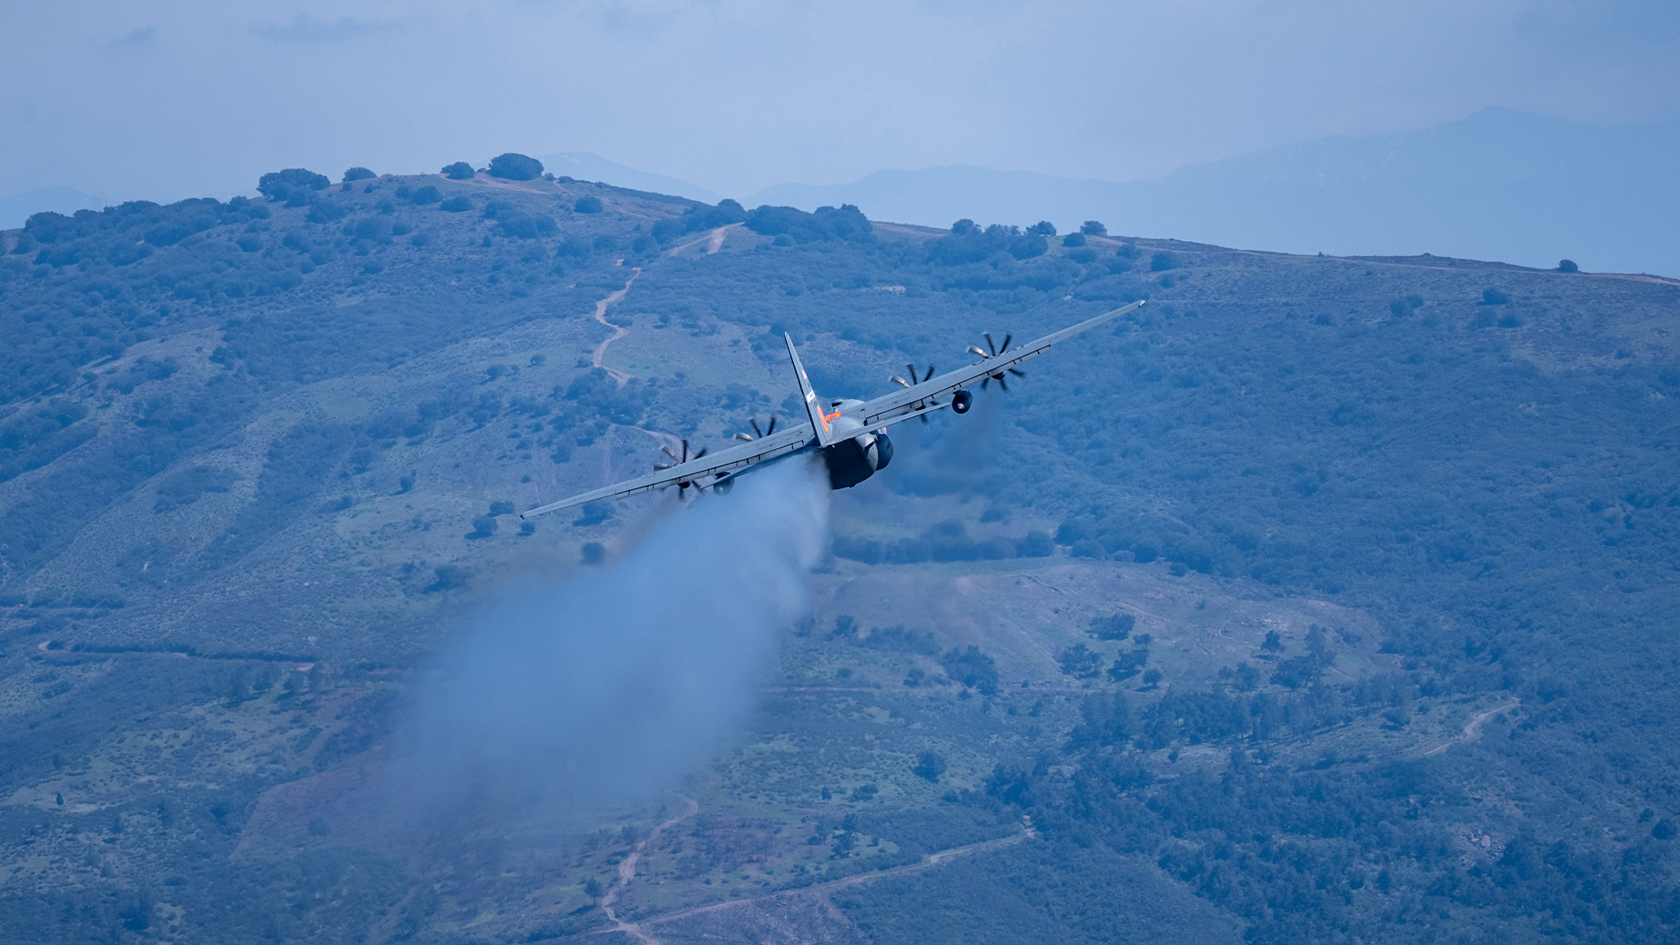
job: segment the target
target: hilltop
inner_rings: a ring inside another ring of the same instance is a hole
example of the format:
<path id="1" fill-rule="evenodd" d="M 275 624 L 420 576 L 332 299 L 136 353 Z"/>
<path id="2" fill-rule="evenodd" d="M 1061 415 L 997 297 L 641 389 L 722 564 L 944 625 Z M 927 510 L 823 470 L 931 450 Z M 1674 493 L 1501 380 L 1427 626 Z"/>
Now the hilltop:
<path id="1" fill-rule="evenodd" d="M 1293 940 L 1350 936 L 1427 941 L 1437 932 L 1653 942 L 1673 933 L 1675 781 L 1672 617 L 1680 536 L 1675 451 L 1680 283 L 1445 258 L 1299 256 L 1094 232 L 1073 238 L 1015 227 L 933 229 L 867 220 L 858 209 L 743 208 L 561 179 L 286 173 L 264 178 L 264 196 L 35 216 L 0 245 L 0 330 L 12 355 L 0 387 L 0 718 L 4 718 L 0 914 L 20 938 L 543 940 L 607 927 L 588 882 L 616 891 L 613 908 L 665 936 L 749 935 L 780 922 L 838 941 L 972 939 L 956 916 L 1041 939 Z M 948 365 L 985 330 L 1024 339 L 1141 297 L 1152 304 L 1083 344 L 1060 348 L 967 416 L 905 426 L 892 469 L 835 499 L 832 551 L 812 580 L 815 612 L 782 634 L 780 663 L 746 737 L 683 787 L 697 807 L 615 811 L 582 836 L 464 823 L 456 836 L 406 848 L 347 818 L 344 800 L 388 760 L 391 714 L 462 614 L 512 580 L 586 573 L 586 546 L 621 554 L 661 508 L 658 496 L 521 527 L 512 512 L 646 468 L 671 437 L 712 444 L 794 404 L 781 333 L 792 333 L 819 392 L 870 397 L 907 363 Z M 961 848 L 945 865 L 823 887 Z M 620 865 L 639 850 L 640 873 L 616 887 Z"/>

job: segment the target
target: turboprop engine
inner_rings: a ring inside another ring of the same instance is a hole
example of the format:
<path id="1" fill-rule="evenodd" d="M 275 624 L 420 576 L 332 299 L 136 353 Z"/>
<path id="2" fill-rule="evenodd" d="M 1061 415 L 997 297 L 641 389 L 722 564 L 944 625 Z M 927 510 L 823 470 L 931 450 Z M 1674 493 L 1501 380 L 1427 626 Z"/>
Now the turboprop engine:
<path id="1" fill-rule="evenodd" d="M 893 445 L 887 435 L 883 432 L 864 435 L 824 448 L 823 453 L 832 489 L 848 488 L 857 485 L 888 466 L 893 456 Z"/>

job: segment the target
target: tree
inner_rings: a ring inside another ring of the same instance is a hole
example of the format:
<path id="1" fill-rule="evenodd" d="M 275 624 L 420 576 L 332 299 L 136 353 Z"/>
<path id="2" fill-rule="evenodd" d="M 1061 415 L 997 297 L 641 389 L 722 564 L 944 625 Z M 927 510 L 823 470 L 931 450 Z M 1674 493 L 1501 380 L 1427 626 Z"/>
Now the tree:
<path id="1" fill-rule="evenodd" d="M 455 180 L 463 180 L 470 179 L 476 175 L 472 166 L 466 162 L 456 162 L 442 168 L 440 172 L 450 179 Z"/>
<path id="2" fill-rule="evenodd" d="M 1057 656 L 1062 674 L 1078 678 L 1093 678 L 1102 671 L 1103 665 L 1101 654 L 1091 650 L 1083 643 L 1077 643 L 1072 646 L 1064 649 Z"/>
<path id="3" fill-rule="evenodd" d="M 964 649 L 952 649 L 942 656 L 940 661 L 948 676 L 965 687 L 979 689 L 983 695 L 993 695 L 997 691 L 998 675 L 994 660 L 980 651 L 978 647 L 971 644 Z"/>
<path id="4" fill-rule="evenodd" d="M 1057 235 L 1056 227 L 1051 223 L 1047 221 L 1041 221 L 1026 229 L 1027 234 L 1043 236 L 1048 238 Z"/>
<path id="5" fill-rule="evenodd" d="M 577 200 L 574 207 L 575 212 L 587 214 L 601 213 L 604 209 L 603 203 L 598 196 L 584 196 Z"/>
<path id="6" fill-rule="evenodd" d="M 1040 530 L 1035 530 L 1029 532 L 1015 544 L 1018 557 L 1051 557 L 1054 553 L 1054 543 L 1048 533 Z"/>
<path id="7" fill-rule="evenodd" d="M 1082 234 L 1094 236 L 1107 236 L 1107 231 L 1105 225 L 1098 221 L 1094 220 L 1086 220 L 1081 226 L 1080 231 Z"/>
<path id="8" fill-rule="evenodd" d="M 980 233 L 980 229 L 974 221 L 966 217 L 955 222 L 950 229 L 953 236 L 961 236 Z"/>
<path id="9" fill-rule="evenodd" d="M 1150 267 L 1152 272 L 1160 272 L 1178 268 L 1179 263 L 1175 255 L 1166 251 L 1158 251 L 1153 254 Z"/>
<path id="10" fill-rule="evenodd" d="M 1062 243 L 1063 247 L 1081 247 L 1086 245 L 1086 238 L 1084 233 L 1070 233 L 1063 238 Z"/>
<path id="11" fill-rule="evenodd" d="M 1093 618 L 1090 625 L 1090 634 L 1098 640 L 1123 640 L 1129 637 L 1135 626 L 1135 617 L 1131 614 L 1116 614 L 1108 616 Z"/>
<path id="12" fill-rule="evenodd" d="M 828 242 L 835 241 L 868 242 L 873 238 L 871 224 L 855 205 L 846 204 L 837 209 L 831 206 L 819 207 L 813 214 L 791 207 L 760 206 L 746 215 L 745 226 L 754 232 L 767 236 L 786 236 L 794 243 Z"/>
<path id="13" fill-rule="evenodd" d="M 493 177 L 511 180 L 529 180 L 539 178 L 543 173 L 543 167 L 540 161 L 525 155 L 509 152 L 492 159 L 487 172 Z"/>
<path id="14" fill-rule="evenodd" d="M 593 904 L 597 902 L 603 893 L 603 889 L 599 881 L 596 877 L 591 876 L 584 881 L 582 888 L 583 893 L 590 898 Z"/>
<path id="15" fill-rule="evenodd" d="M 1282 643 L 1280 634 L 1275 630 L 1270 630 L 1267 633 L 1261 648 L 1266 652 L 1276 653 L 1282 651 Z"/>
<path id="16" fill-rule="evenodd" d="M 365 167 L 358 166 L 352 167 L 345 171 L 342 180 L 346 183 L 374 178 L 378 176 L 376 173 Z"/>
<path id="17" fill-rule="evenodd" d="M 426 185 L 414 191 L 409 198 L 410 202 L 416 205 L 422 205 L 441 202 L 441 193 L 437 187 L 432 185 Z"/>
<path id="18" fill-rule="evenodd" d="M 1578 266 L 1573 260 L 1567 259 L 1561 259 L 1556 270 L 1561 273 L 1576 273 L 1580 271 Z"/>
<path id="19" fill-rule="evenodd" d="M 291 168 L 264 174 L 259 178 L 258 191 L 272 200 L 289 200 L 299 192 L 318 191 L 330 186 L 330 180 L 326 176 L 301 168 Z"/>
<path id="20" fill-rule="evenodd" d="M 913 774 L 930 782 L 937 783 L 938 779 L 947 769 L 947 762 L 940 754 L 930 751 L 924 751 L 918 757 L 917 763 L 912 770 Z"/>

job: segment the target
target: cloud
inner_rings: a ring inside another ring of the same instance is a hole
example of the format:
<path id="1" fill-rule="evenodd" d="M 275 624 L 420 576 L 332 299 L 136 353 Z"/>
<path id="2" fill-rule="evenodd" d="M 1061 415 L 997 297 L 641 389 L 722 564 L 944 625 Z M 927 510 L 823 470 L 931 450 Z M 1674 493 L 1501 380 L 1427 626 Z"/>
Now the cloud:
<path id="1" fill-rule="evenodd" d="M 262 39 L 279 43 L 306 44 L 319 44 L 354 41 L 392 33 L 401 29 L 401 24 L 394 21 L 371 21 L 345 17 L 332 21 L 300 13 L 287 24 L 260 23 L 250 26 L 250 33 Z"/>

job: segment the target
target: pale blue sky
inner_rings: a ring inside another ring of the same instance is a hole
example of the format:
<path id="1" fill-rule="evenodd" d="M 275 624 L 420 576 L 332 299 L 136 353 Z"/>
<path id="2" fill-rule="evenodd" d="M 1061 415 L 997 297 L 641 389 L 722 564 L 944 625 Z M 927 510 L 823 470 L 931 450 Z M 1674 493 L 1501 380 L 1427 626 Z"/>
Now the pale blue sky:
<path id="1" fill-rule="evenodd" d="M 65 0 L 52 4 L 6 4 L 0 20 L 0 196 L 58 183 L 120 199 L 248 191 L 259 172 L 299 164 L 335 175 L 354 163 L 385 171 L 431 171 L 452 160 L 482 162 L 498 151 L 587 151 L 726 193 L 744 194 L 781 181 L 840 182 L 883 168 L 961 163 L 1115 181 L 1158 175 L 1181 165 L 1327 135 L 1403 131 L 1455 120 L 1490 104 L 1603 124 L 1680 118 L 1680 4 L 1565 0 L 1154 0 L 1150 2 L 771 2 L 767 0 L 451 0 L 444 2 L 155 3 Z"/>

